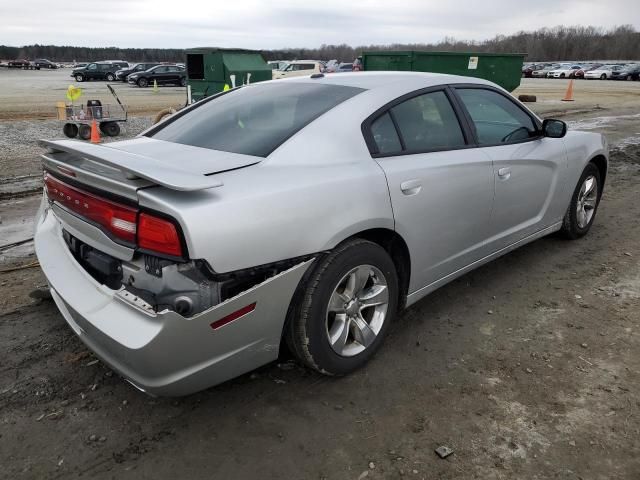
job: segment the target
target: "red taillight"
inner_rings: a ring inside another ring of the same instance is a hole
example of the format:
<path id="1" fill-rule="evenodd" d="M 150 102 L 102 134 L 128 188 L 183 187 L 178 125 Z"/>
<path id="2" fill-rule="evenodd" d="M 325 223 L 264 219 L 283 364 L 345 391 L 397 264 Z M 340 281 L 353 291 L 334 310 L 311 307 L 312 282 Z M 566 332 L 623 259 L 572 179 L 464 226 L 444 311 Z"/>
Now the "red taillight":
<path id="1" fill-rule="evenodd" d="M 138 245 L 140 248 L 177 257 L 182 257 L 182 246 L 177 228 L 171 221 L 145 213 L 140 213 L 138 221 Z"/>
<path id="2" fill-rule="evenodd" d="M 116 203 L 98 196 L 82 191 L 56 179 L 49 174 L 45 174 L 44 182 L 48 197 L 93 223 L 110 233 L 118 239 L 134 244 L 136 239 L 136 229 L 137 209 Z"/>
<path id="3" fill-rule="evenodd" d="M 114 202 L 71 186 L 57 179 L 46 172 L 44 178 L 45 189 L 50 200 L 54 201 L 99 227 L 119 240 L 140 248 L 152 253 L 183 258 L 184 253 L 182 246 L 181 235 L 177 227 L 172 221 L 146 213 L 140 213 L 138 209 Z"/>

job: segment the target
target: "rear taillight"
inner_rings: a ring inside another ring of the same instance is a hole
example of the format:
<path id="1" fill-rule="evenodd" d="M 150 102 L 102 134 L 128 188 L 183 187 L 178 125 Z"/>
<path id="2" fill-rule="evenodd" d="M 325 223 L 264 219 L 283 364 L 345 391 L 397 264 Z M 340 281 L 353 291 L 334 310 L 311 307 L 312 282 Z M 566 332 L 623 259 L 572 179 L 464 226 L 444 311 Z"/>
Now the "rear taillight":
<path id="1" fill-rule="evenodd" d="M 135 208 L 120 204 L 69 185 L 45 172 L 44 183 L 48 198 L 56 202 L 97 226 L 110 235 L 114 240 L 138 247 L 149 253 L 174 257 L 183 258 L 184 254 L 181 234 L 177 226 L 170 220 L 144 212 L 140 212 Z"/>
<path id="2" fill-rule="evenodd" d="M 50 174 L 45 174 L 44 182 L 48 197 L 102 228 L 113 236 L 130 244 L 134 244 L 136 239 L 136 231 L 137 209 L 119 204 L 75 188 L 54 178 Z"/>
<path id="3" fill-rule="evenodd" d="M 182 257 L 182 245 L 179 232 L 176 227 L 171 221 L 145 213 L 140 213 L 138 223 L 138 246 L 143 249 L 177 257 Z"/>

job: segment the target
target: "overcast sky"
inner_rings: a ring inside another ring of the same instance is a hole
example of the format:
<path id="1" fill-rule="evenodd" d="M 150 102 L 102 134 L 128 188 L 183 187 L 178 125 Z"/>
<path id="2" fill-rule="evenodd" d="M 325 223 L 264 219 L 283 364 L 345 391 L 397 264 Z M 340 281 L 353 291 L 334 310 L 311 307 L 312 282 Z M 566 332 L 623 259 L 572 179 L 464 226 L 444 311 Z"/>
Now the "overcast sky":
<path id="1" fill-rule="evenodd" d="M 630 23 L 640 30 L 640 0 L 479 0 L 473 1 L 451 0 L 215 0 L 93 0 L 80 2 L 43 0 L 0 0 L 0 44 L 19 46 L 37 43 L 58 45 L 185 48 L 199 46 L 237 47 L 261 49 L 272 49 L 286 47 L 316 47 L 325 44 L 347 43 L 353 46 L 374 44 L 435 42 L 449 36 L 467 40 L 482 40 L 496 35 L 559 25 L 594 25 L 608 27 Z"/>

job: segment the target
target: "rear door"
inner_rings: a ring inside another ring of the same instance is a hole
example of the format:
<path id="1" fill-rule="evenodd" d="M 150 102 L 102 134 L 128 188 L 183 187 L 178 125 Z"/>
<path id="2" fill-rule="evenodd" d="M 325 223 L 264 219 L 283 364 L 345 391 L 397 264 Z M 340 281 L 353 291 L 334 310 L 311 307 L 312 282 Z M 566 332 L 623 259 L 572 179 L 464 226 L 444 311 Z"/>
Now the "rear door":
<path id="1" fill-rule="evenodd" d="M 167 67 L 168 72 L 167 81 L 168 82 L 178 84 L 180 83 L 180 74 L 181 70 L 176 66 L 171 66 Z"/>
<path id="2" fill-rule="evenodd" d="M 166 84 L 167 83 L 168 73 L 168 68 L 165 66 L 159 66 L 154 69 L 152 74 L 151 81 L 152 84 L 154 80 L 156 80 L 158 85 Z"/>
<path id="3" fill-rule="evenodd" d="M 423 90 L 401 97 L 365 122 L 365 130 L 370 151 L 386 175 L 392 203 L 396 230 L 407 242 L 412 259 L 410 293 L 435 282 L 487 255 L 485 243 L 490 231 L 488 227 L 494 194 L 493 172 L 490 158 L 472 144 L 459 108 L 451 103 L 451 93 L 445 87 Z"/>
<path id="4" fill-rule="evenodd" d="M 493 250 L 497 250 L 512 244 L 562 219 L 566 205 L 558 205 L 558 189 L 562 187 L 566 164 L 566 153 L 563 140 L 541 136 L 539 121 L 502 91 L 487 86 L 460 86 L 454 89 L 465 109 L 479 147 L 493 160 L 493 174 L 495 185 L 495 199 L 491 222 Z"/>

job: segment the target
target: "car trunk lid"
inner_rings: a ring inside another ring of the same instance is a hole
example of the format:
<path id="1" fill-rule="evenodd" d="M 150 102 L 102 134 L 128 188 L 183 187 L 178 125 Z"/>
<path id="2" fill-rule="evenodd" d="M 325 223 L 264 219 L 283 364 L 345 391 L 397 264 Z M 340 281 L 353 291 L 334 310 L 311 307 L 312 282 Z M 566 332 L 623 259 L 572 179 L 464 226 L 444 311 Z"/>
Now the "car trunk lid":
<path id="1" fill-rule="evenodd" d="M 139 227 L 149 223 L 138 204 L 138 190 L 153 187 L 157 187 L 189 193 L 211 188 L 221 187 L 223 183 L 215 174 L 256 164 L 262 159 L 255 157 L 212 150 L 142 137 L 133 140 L 104 145 L 96 145 L 75 141 L 41 141 L 50 150 L 42 156 L 45 172 L 45 186 L 54 211 L 66 230 L 92 247 L 122 259 L 130 259 L 141 242 Z M 178 237 L 181 229 L 174 220 L 170 220 Z M 153 218 L 156 223 L 168 223 L 161 218 Z M 164 252 L 175 258 L 183 255 Z M 164 225 L 165 230 L 172 225 Z"/>

